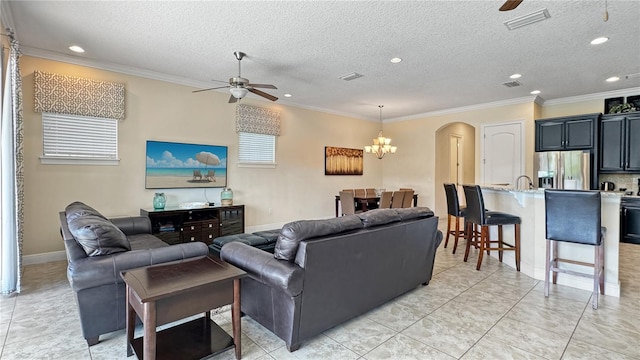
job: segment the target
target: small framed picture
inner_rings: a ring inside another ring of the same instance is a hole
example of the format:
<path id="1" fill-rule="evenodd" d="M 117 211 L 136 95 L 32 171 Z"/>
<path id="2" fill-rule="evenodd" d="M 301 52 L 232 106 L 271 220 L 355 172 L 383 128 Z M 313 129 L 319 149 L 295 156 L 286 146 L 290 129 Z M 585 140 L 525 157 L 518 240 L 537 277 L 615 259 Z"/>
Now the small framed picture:
<path id="1" fill-rule="evenodd" d="M 609 114 L 612 107 L 619 105 L 622 105 L 624 102 L 624 97 L 618 97 L 614 98 L 604 99 L 604 114 Z"/>
<path id="2" fill-rule="evenodd" d="M 626 102 L 634 106 L 636 110 L 636 111 L 640 111 L 640 95 L 635 95 L 637 96 L 629 96 L 626 98 Z"/>

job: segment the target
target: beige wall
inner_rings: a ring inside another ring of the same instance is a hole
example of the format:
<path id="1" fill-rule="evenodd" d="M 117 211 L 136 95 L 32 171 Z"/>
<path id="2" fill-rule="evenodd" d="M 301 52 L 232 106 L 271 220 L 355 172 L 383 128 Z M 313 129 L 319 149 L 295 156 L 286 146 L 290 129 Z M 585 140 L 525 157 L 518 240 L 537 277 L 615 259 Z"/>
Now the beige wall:
<path id="1" fill-rule="evenodd" d="M 526 173 L 531 175 L 534 144 L 534 119 L 602 111 L 602 100 L 542 107 L 532 102 L 500 106 L 388 123 L 384 125 L 384 132 L 398 148 L 398 153 L 381 160 L 365 155 L 363 176 L 324 176 L 324 146 L 359 148 L 368 143 L 380 130 L 377 122 L 339 116 L 256 99 L 249 95 L 242 103 L 281 111 L 282 134 L 277 141 L 277 167 L 273 169 L 237 168 L 237 136 L 235 132 L 235 106 L 227 103 L 228 95 L 214 91 L 194 94 L 191 87 L 26 56 L 21 57 L 23 80 L 25 135 L 25 230 L 24 255 L 34 255 L 64 250 L 59 234 L 57 213 L 74 200 L 84 201 L 109 216 L 140 214 L 138 209 L 150 207 L 155 190 L 144 189 L 145 141 L 153 140 L 224 145 L 229 147 L 229 185 L 234 191 L 234 202 L 246 206 L 246 225 L 250 230 L 271 228 L 296 219 L 326 218 L 334 216 L 334 196 L 341 188 L 382 187 L 392 190 L 401 187 L 413 187 L 419 195 L 419 205 L 430 207 L 441 216 L 446 214 L 441 175 L 436 167 L 436 159 L 447 155 L 447 150 L 436 146 L 436 132 L 450 123 L 467 124 L 474 128 L 473 172 L 474 178 L 465 182 L 477 182 L 480 176 L 480 130 L 483 125 L 519 121 L 524 122 Z M 119 123 L 119 150 L 121 160 L 119 166 L 42 165 L 39 160 L 42 150 L 41 116 L 33 111 L 33 70 L 124 83 L 126 90 L 126 119 Z M 168 197 L 168 206 L 190 201 L 219 201 L 220 189 L 164 189 Z"/>
<path id="2" fill-rule="evenodd" d="M 476 178 L 475 173 L 475 128 L 468 124 L 458 122 L 446 125 L 437 130 L 436 135 L 436 147 L 435 172 L 434 176 L 436 184 L 441 184 L 456 181 L 450 178 L 450 173 L 452 164 L 450 161 L 452 155 L 450 145 L 451 136 L 455 136 L 460 138 L 462 157 L 462 176 L 459 180 L 459 184 L 470 184 L 474 183 Z M 435 201 L 435 207 L 443 217 L 446 213 L 446 198 L 443 190 L 439 192 L 436 185 Z"/>
<path id="3" fill-rule="evenodd" d="M 148 140 L 224 145 L 229 147 L 228 186 L 234 190 L 234 203 L 246 204 L 246 227 L 277 225 L 296 219 L 334 217 L 334 196 L 341 188 L 368 187 L 381 187 L 382 163 L 373 157 L 364 157 L 364 176 L 324 176 L 324 145 L 359 148 L 371 141 L 379 129 L 379 123 L 301 109 L 281 104 L 257 100 L 249 95 L 242 103 L 281 111 L 282 134 L 277 140 L 277 167 L 273 169 L 237 168 L 237 136 L 235 130 L 235 105 L 226 103 L 229 95 L 215 91 L 193 94 L 193 88 L 148 79 L 31 57 L 23 56 L 20 61 L 23 78 L 25 148 L 25 227 L 24 256 L 64 250 L 59 233 L 58 212 L 72 201 L 80 200 L 94 207 L 108 216 L 127 215 L 139 215 L 139 208 L 150 208 L 155 190 L 145 190 L 145 145 Z M 126 90 L 126 119 L 119 123 L 119 146 L 120 164 L 116 166 L 41 165 L 39 159 L 42 153 L 42 134 L 41 115 L 33 111 L 33 70 L 100 80 L 124 83 Z M 205 201 L 205 193 L 209 200 L 219 202 L 220 189 L 165 189 L 169 206 L 188 201 Z"/>
<path id="4" fill-rule="evenodd" d="M 436 133 L 442 127 L 451 123 L 465 123 L 475 128 L 474 179 L 468 182 L 478 182 L 480 175 L 480 138 L 482 125 L 520 121 L 524 122 L 526 174 L 531 174 L 533 167 L 532 163 L 534 146 L 534 103 L 527 102 L 484 109 L 473 110 L 385 124 L 385 135 L 391 137 L 398 148 L 395 160 L 385 159 L 383 170 L 383 184 L 385 188 L 391 189 L 406 185 L 413 187 L 419 195 L 420 205 L 430 207 L 440 216 L 446 215 L 446 205 L 443 201 L 444 191 L 441 180 L 436 172 L 436 157 L 448 156 L 448 142 L 445 149 L 436 147 Z"/>

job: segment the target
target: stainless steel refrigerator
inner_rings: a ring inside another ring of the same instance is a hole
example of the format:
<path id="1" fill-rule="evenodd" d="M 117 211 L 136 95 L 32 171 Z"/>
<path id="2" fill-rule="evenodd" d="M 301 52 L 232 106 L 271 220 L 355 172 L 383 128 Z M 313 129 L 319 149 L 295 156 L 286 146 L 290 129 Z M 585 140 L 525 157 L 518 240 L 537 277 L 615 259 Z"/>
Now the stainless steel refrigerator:
<path id="1" fill-rule="evenodd" d="M 579 151 L 560 151 L 538 152 L 534 154 L 534 171 L 535 181 L 539 188 L 568 189 L 576 189 L 589 190 L 591 187 L 591 154 L 589 150 Z"/>

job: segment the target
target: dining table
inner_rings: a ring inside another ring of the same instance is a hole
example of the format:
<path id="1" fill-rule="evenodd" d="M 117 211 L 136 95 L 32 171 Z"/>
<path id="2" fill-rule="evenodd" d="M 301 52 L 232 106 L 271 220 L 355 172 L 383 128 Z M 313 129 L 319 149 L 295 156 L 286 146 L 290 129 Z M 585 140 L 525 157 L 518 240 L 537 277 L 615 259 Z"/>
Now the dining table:
<path id="1" fill-rule="evenodd" d="M 366 195 L 364 196 L 354 196 L 354 201 L 359 204 L 362 211 L 367 211 L 371 209 L 377 208 L 380 200 L 380 196 L 374 195 Z M 338 217 L 339 215 L 339 210 L 340 196 L 336 194 L 335 199 L 335 216 Z M 413 196 L 413 206 L 416 207 L 418 206 L 418 194 L 414 193 Z"/>

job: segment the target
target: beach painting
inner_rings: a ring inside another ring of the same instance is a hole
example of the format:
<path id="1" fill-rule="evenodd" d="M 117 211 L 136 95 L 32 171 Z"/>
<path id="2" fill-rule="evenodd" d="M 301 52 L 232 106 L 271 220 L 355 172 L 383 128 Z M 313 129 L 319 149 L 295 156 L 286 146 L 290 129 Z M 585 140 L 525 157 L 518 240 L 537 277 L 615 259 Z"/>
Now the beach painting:
<path id="1" fill-rule="evenodd" d="M 146 144 L 146 167 L 145 188 L 150 189 L 227 187 L 227 160 L 228 150 L 227 146 L 165 142 L 148 140 Z"/>

